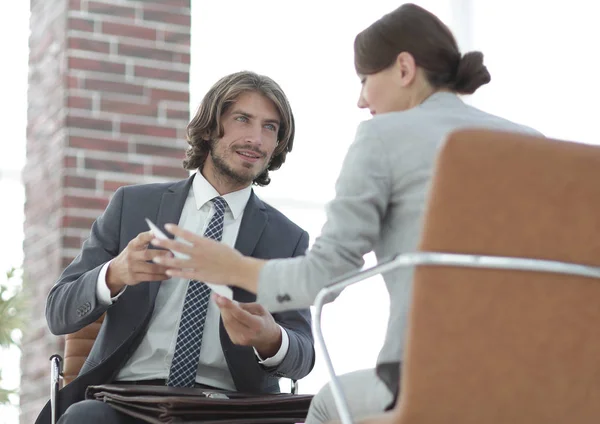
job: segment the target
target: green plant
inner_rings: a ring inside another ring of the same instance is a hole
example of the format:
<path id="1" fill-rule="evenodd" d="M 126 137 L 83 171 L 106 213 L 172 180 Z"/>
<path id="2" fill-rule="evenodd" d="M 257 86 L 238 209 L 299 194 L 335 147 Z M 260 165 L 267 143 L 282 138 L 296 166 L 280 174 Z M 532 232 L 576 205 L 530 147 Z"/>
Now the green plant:
<path id="1" fill-rule="evenodd" d="M 12 346 L 19 346 L 19 341 L 16 336 L 16 331 L 23 328 L 24 321 L 25 303 L 24 298 L 21 293 L 20 284 L 16 284 L 16 280 L 21 278 L 19 271 L 13 268 L 6 273 L 6 278 L 5 282 L 0 282 L 0 348 L 8 348 Z M 0 405 L 10 403 L 9 395 L 14 394 L 15 390 L 10 390 L 0 387 Z M 0 371 L 0 384 L 2 379 Z"/>

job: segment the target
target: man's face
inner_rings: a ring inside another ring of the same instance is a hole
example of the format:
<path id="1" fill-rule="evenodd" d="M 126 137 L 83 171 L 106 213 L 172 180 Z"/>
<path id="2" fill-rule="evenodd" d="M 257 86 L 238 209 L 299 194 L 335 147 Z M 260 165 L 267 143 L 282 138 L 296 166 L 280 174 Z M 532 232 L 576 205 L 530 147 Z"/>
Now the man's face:
<path id="1" fill-rule="evenodd" d="M 276 107 L 273 102 L 261 94 L 254 92 L 244 92 L 238 96 L 234 104 L 230 106 L 221 119 L 223 130 L 223 137 L 212 142 L 211 150 L 204 165 L 203 174 L 208 177 L 211 173 L 217 178 L 232 185 L 231 190 L 239 189 L 247 186 L 268 167 L 272 155 L 277 145 L 277 137 L 280 125 L 280 117 Z"/>

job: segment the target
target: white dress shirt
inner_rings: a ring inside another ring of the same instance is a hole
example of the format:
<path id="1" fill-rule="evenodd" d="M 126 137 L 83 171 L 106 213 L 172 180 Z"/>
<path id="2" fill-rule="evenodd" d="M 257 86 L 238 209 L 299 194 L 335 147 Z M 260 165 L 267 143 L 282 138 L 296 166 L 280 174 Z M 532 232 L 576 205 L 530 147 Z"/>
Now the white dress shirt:
<path id="1" fill-rule="evenodd" d="M 153 312 L 146 334 L 139 346 L 117 375 L 116 380 L 125 381 L 155 379 L 167 379 L 174 352 L 182 309 L 189 281 L 178 278 L 172 278 L 162 282 L 157 295 Z M 220 310 L 210 299 L 204 329 L 196 382 L 228 390 L 236 389 L 224 356 L 219 335 Z M 197 172 L 182 211 L 178 225 L 185 229 L 202 235 L 215 211 L 211 199 L 220 195 L 201 173 Z M 236 241 L 245 207 L 251 194 L 251 186 L 222 196 L 227 203 L 224 219 L 222 242 L 233 247 Z M 281 347 L 274 357 L 264 359 L 254 350 L 260 364 L 266 367 L 276 366 L 282 362 L 289 348 L 289 337 L 286 331 L 280 326 L 282 337 Z M 110 306 L 123 292 L 112 298 L 106 283 L 106 272 L 110 261 L 102 269 L 97 282 L 97 298 L 102 303 Z"/>

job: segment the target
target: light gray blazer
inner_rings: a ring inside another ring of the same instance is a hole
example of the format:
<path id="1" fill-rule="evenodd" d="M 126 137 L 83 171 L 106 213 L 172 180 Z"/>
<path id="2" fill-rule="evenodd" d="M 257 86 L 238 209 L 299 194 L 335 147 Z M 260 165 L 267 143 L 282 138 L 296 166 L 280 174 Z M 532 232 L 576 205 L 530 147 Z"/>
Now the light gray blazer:
<path id="1" fill-rule="evenodd" d="M 537 131 L 489 114 L 465 104 L 456 94 L 440 92 L 431 96 L 419 106 L 406 111 L 379 115 L 359 125 L 355 140 L 349 149 L 336 184 L 336 197 L 326 206 L 327 220 L 320 236 L 306 256 L 287 260 L 269 261 L 260 274 L 258 301 L 273 311 L 307 307 L 312 304 L 319 290 L 334 278 L 363 266 L 363 255 L 373 250 L 379 260 L 398 253 L 415 251 L 419 241 L 422 216 L 438 149 L 449 133 L 462 128 L 482 128 L 526 133 L 540 135 Z M 378 374 L 395 393 L 397 388 L 407 314 L 411 297 L 412 270 L 400 270 L 383 276 L 392 301 L 386 339 L 378 359 Z"/>

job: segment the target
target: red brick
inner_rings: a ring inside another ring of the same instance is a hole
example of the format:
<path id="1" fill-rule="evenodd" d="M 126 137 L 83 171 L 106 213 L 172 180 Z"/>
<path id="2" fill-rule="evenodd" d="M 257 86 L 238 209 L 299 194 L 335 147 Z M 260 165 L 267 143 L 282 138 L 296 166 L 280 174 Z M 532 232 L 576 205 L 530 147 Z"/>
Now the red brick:
<path id="1" fill-rule="evenodd" d="M 177 91 L 160 89 L 152 88 L 150 91 L 150 98 L 157 101 L 166 100 L 170 100 L 177 101 L 185 103 L 189 102 L 189 92 L 185 91 Z"/>
<path id="2" fill-rule="evenodd" d="M 157 40 L 157 32 L 155 29 L 142 27 L 140 26 L 106 22 L 102 23 L 102 24 L 102 32 L 106 34 L 115 35 L 126 37 L 137 38 L 149 40 Z"/>
<path id="3" fill-rule="evenodd" d="M 68 10 L 81 10 L 81 0 L 69 0 L 68 6 Z"/>
<path id="4" fill-rule="evenodd" d="M 163 40 L 168 43 L 175 43 L 181 45 L 185 45 L 189 46 L 191 43 L 191 37 L 190 33 L 185 33 L 173 31 L 163 31 L 162 36 Z"/>
<path id="5" fill-rule="evenodd" d="M 67 66 L 69 70 L 77 70 L 92 71 L 110 73 L 120 74 L 124 74 L 126 69 L 125 64 L 112 62 L 103 60 L 96 60 L 74 57 L 69 57 L 68 59 Z"/>
<path id="6" fill-rule="evenodd" d="M 150 136 L 172 138 L 176 138 L 177 132 L 175 128 L 171 127 L 167 127 L 155 125 L 137 124 L 133 123 L 129 123 L 121 122 L 120 127 L 121 133 L 128 134 L 146 135 Z"/>
<path id="7" fill-rule="evenodd" d="M 138 65 L 134 69 L 134 75 L 138 77 L 143 77 L 162 80 L 171 81 L 182 82 L 189 83 L 189 73 L 185 72 L 163 69 L 154 67 L 150 67 Z"/>
<path id="8" fill-rule="evenodd" d="M 116 17 L 135 18 L 135 10 L 134 8 L 119 6 L 112 4 L 108 4 L 100 2 L 88 2 L 88 12 L 92 14 L 108 15 L 109 16 Z"/>
<path id="9" fill-rule="evenodd" d="M 72 76 L 72 75 L 67 77 L 67 87 L 71 89 L 76 89 L 80 88 L 80 78 L 76 76 Z"/>
<path id="10" fill-rule="evenodd" d="M 69 17 L 67 23 L 68 29 L 81 31 L 92 32 L 94 31 L 94 21 L 89 19 L 77 18 L 73 17 Z"/>
<path id="11" fill-rule="evenodd" d="M 94 218 L 73 216 L 67 215 L 62 217 L 61 224 L 62 228 L 85 229 L 89 229 L 92 225 L 95 220 Z"/>
<path id="12" fill-rule="evenodd" d="M 92 109 L 93 103 L 91 98 L 73 95 L 69 95 L 67 98 L 67 107 L 77 109 Z"/>
<path id="13" fill-rule="evenodd" d="M 97 179 L 93 178 L 68 175 L 64 177 L 63 182 L 65 187 L 75 188 L 94 189 L 96 188 L 96 180 Z"/>
<path id="14" fill-rule="evenodd" d="M 69 147 L 80 148 L 86 150 L 127 153 L 129 147 L 127 141 L 123 141 L 104 139 L 85 137 L 69 136 L 68 143 Z"/>
<path id="15" fill-rule="evenodd" d="M 72 236 L 62 236 L 62 245 L 64 248 L 68 248 L 77 249 L 81 248 L 82 242 L 81 238 L 80 237 Z"/>
<path id="16" fill-rule="evenodd" d="M 169 50 L 161 49 L 154 47 L 146 47 L 124 43 L 119 43 L 118 50 L 118 54 L 123 56 L 136 57 L 163 61 L 174 62 L 174 53 Z"/>
<path id="17" fill-rule="evenodd" d="M 183 167 L 175 167 L 156 165 L 152 165 L 151 170 L 151 175 L 162 176 L 172 178 L 186 178 L 188 175 L 188 171 L 184 170 Z"/>
<path id="18" fill-rule="evenodd" d="M 144 166 L 143 164 L 127 162 L 119 160 L 110 160 L 90 158 L 85 158 L 85 168 L 89 170 L 93 170 L 113 172 L 121 173 L 134 174 L 144 174 Z"/>
<path id="19" fill-rule="evenodd" d="M 190 118 L 189 110 L 183 110 L 167 108 L 166 111 L 166 116 L 168 119 L 189 120 Z"/>
<path id="20" fill-rule="evenodd" d="M 71 195 L 67 195 L 63 197 L 62 207 L 67 208 L 95 209 L 104 210 L 108 204 L 108 199 L 104 198 L 76 195 L 78 196 Z"/>
<path id="21" fill-rule="evenodd" d="M 185 151 L 180 147 L 175 146 L 173 147 L 160 146 L 148 144 L 140 143 L 135 143 L 135 151 L 139 154 L 150 155 L 158 157 L 169 157 L 183 160 L 185 156 Z"/>
<path id="22" fill-rule="evenodd" d="M 188 54 L 177 53 L 174 58 L 174 61 L 178 63 L 190 64 L 190 55 Z"/>
<path id="23" fill-rule="evenodd" d="M 187 65 L 176 69 L 172 63 L 189 63 L 189 14 L 190 0 L 32 0 L 29 63 L 37 70 L 31 75 L 27 135 L 27 170 L 24 174 L 26 196 L 24 232 L 24 267 L 29 275 L 23 287 L 30 292 L 31 305 L 26 313 L 32 318 L 31 329 L 23 337 L 20 423 L 32 423 L 47 400 L 48 358 L 50 354 L 64 352 L 64 337 L 51 336 L 44 321 L 44 306 L 48 291 L 80 247 L 94 220 L 105 208 L 111 194 L 120 186 L 147 179 L 153 157 L 164 164 L 153 169 L 162 178 L 186 178 L 187 172 L 182 169 L 178 159 L 167 159 L 179 154 L 178 145 L 184 154 L 183 137 L 185 126 L 182 121 L 158 123 L 156 107 L 161 117 L 184 117 L 180 109 L 187 110 L 189 96 L 168 91 L 154 91 L 155 100 L 149 97 L 154 80 L 177 83 L 187 92 Z M 109 56 L 106 42 L 115 38 L 130 45 L 143 44 L 153 46 L 156 39 L 166 42 L 157 49 L 138 49 L 130 56 Z M 121 134 L 116 120 L 126 122 L 123 129 L 159 136 L 165 150 L 134 144 L 135 134 Z M 142 151 L 149 164 L 128 163 L 127 148 Z M 90 82 L 103 79 L 122 84 L 128 83 L 125 72 L 137 72 L 132 84 L 108 87 L 103 83 Z M 130 86 L 144 87 L 143 96 L 136 95 L 121 103 L 109 103 L 122 101 Z M 152 72 L 148 59 L 159 58 L 167 72 Z M 111 125 L 111 119 L 97 119 L 95 107 L 100 107 L 103 100 L 104 115 L 119 114 Z M 141 21 L 144 10 L 155 12 L 156 21 Z M 87 217 L 76 217 L 73 208 L 85 208 Z M 92 137 L 86 136 L 90 131 L 75 128 L 89 128 L 102 130 Z M 56 19 L 47 20 L 48 10 L 57 10 Z M 147 127 L 138 125 L 143 116 L 150 116 Z M 188 22 L 187 26 L 174 26 L 168 22 Z M 166 159 L 172 162 L 174 166 L 164 166 Z M 58 67 L 62 72 L 45 72 Z M 134 113 L 140 117 L 134 120 L 129 113 Z M 83 164 L 96 168 L 87 170 Z M 118 171 L 111 174 L 102 169 Z M 177 103 L 169 98 L 182 99 Z M 128 119 L 137 123 L 128 125 Z M 72 233 L 67 229 L 79 229 Z"/>
<path id="24" fill-rule="evenodd" d="M 147 104 L 130 102 L 120 101 L 118 100 L 102 99 L 100 105 L 100 111 L 122 114 L 137 115 L 152 116 L 156 117 L 158 112 L 157 106 L 152 104 Z"/>
<path id="25" fill-rule="evenodd" d="M 93 90 L 104 92 L 110 92 L 122 94 L 136 95 L 140 96 L 144 94 L 144 88 L 143 86 L 125 82 L 110 81 L 87 78 L 83 84 L 83 88 Z"/>
<path id="26" fill-rule="evenodd" d="M 79 116 L 68 115 L 66 119 L 66 125 L 71 128 L 81 128 L 94 130 L 105 131 L 112 131 L 113 127 L 113 123 L 111 121 L 107 120 L 92 118 L 87 118 Z"/>
<path id="27" fill-rule="evenodd" d="M 106 180 L 104 181 L 103 182 L 103 190 L 106 192 L 112 193 L 116 191 L 119 188 L 123 186 L 131 185 L 133 183 L 129 182 L 110 180 Z"/>
<path id="28" fill-rule="evenodd" d="M 143 0 L 143 7 L 152 10 L 161 10 L 165 8 L 181 8 L 190 9 L 191 4 L 191 0 Z"/>
<path id="29" fill-rule="evenodd" d="M 164 11 L 160 11 L 146 10 L 146 8 L 143 12 L 143 19 L 147 21 L 153 21 L 163 23 L 168 23 L 190 27 L 190 20 L 191 18 L 189 13 L 185 14 L 181 13 L 169 13 Z"/>
<path id="30" fill-rule="evenodd" d="M 78 37 L 69 37 L 68 42 L 68 47 L 69 49 L 103 53 L 107 54 L 110 53 L 110 43 L 102 41 L 94 40 L 87 39 Z"/>
<path id="31" fill-rule="evenodd" d="M 74 258 L 70 256 L 65 256 L 61 257 L 61 268 L 63 269 L 70 265 L 72 262 Z"/>
<path id="32" fill-rule="evenodd" d="M 72 169 L 77 168 L 77 158 L 74 156 L 68 155 L 63 158 L 63 164 L 64 168 L 68 169 Z"/>

